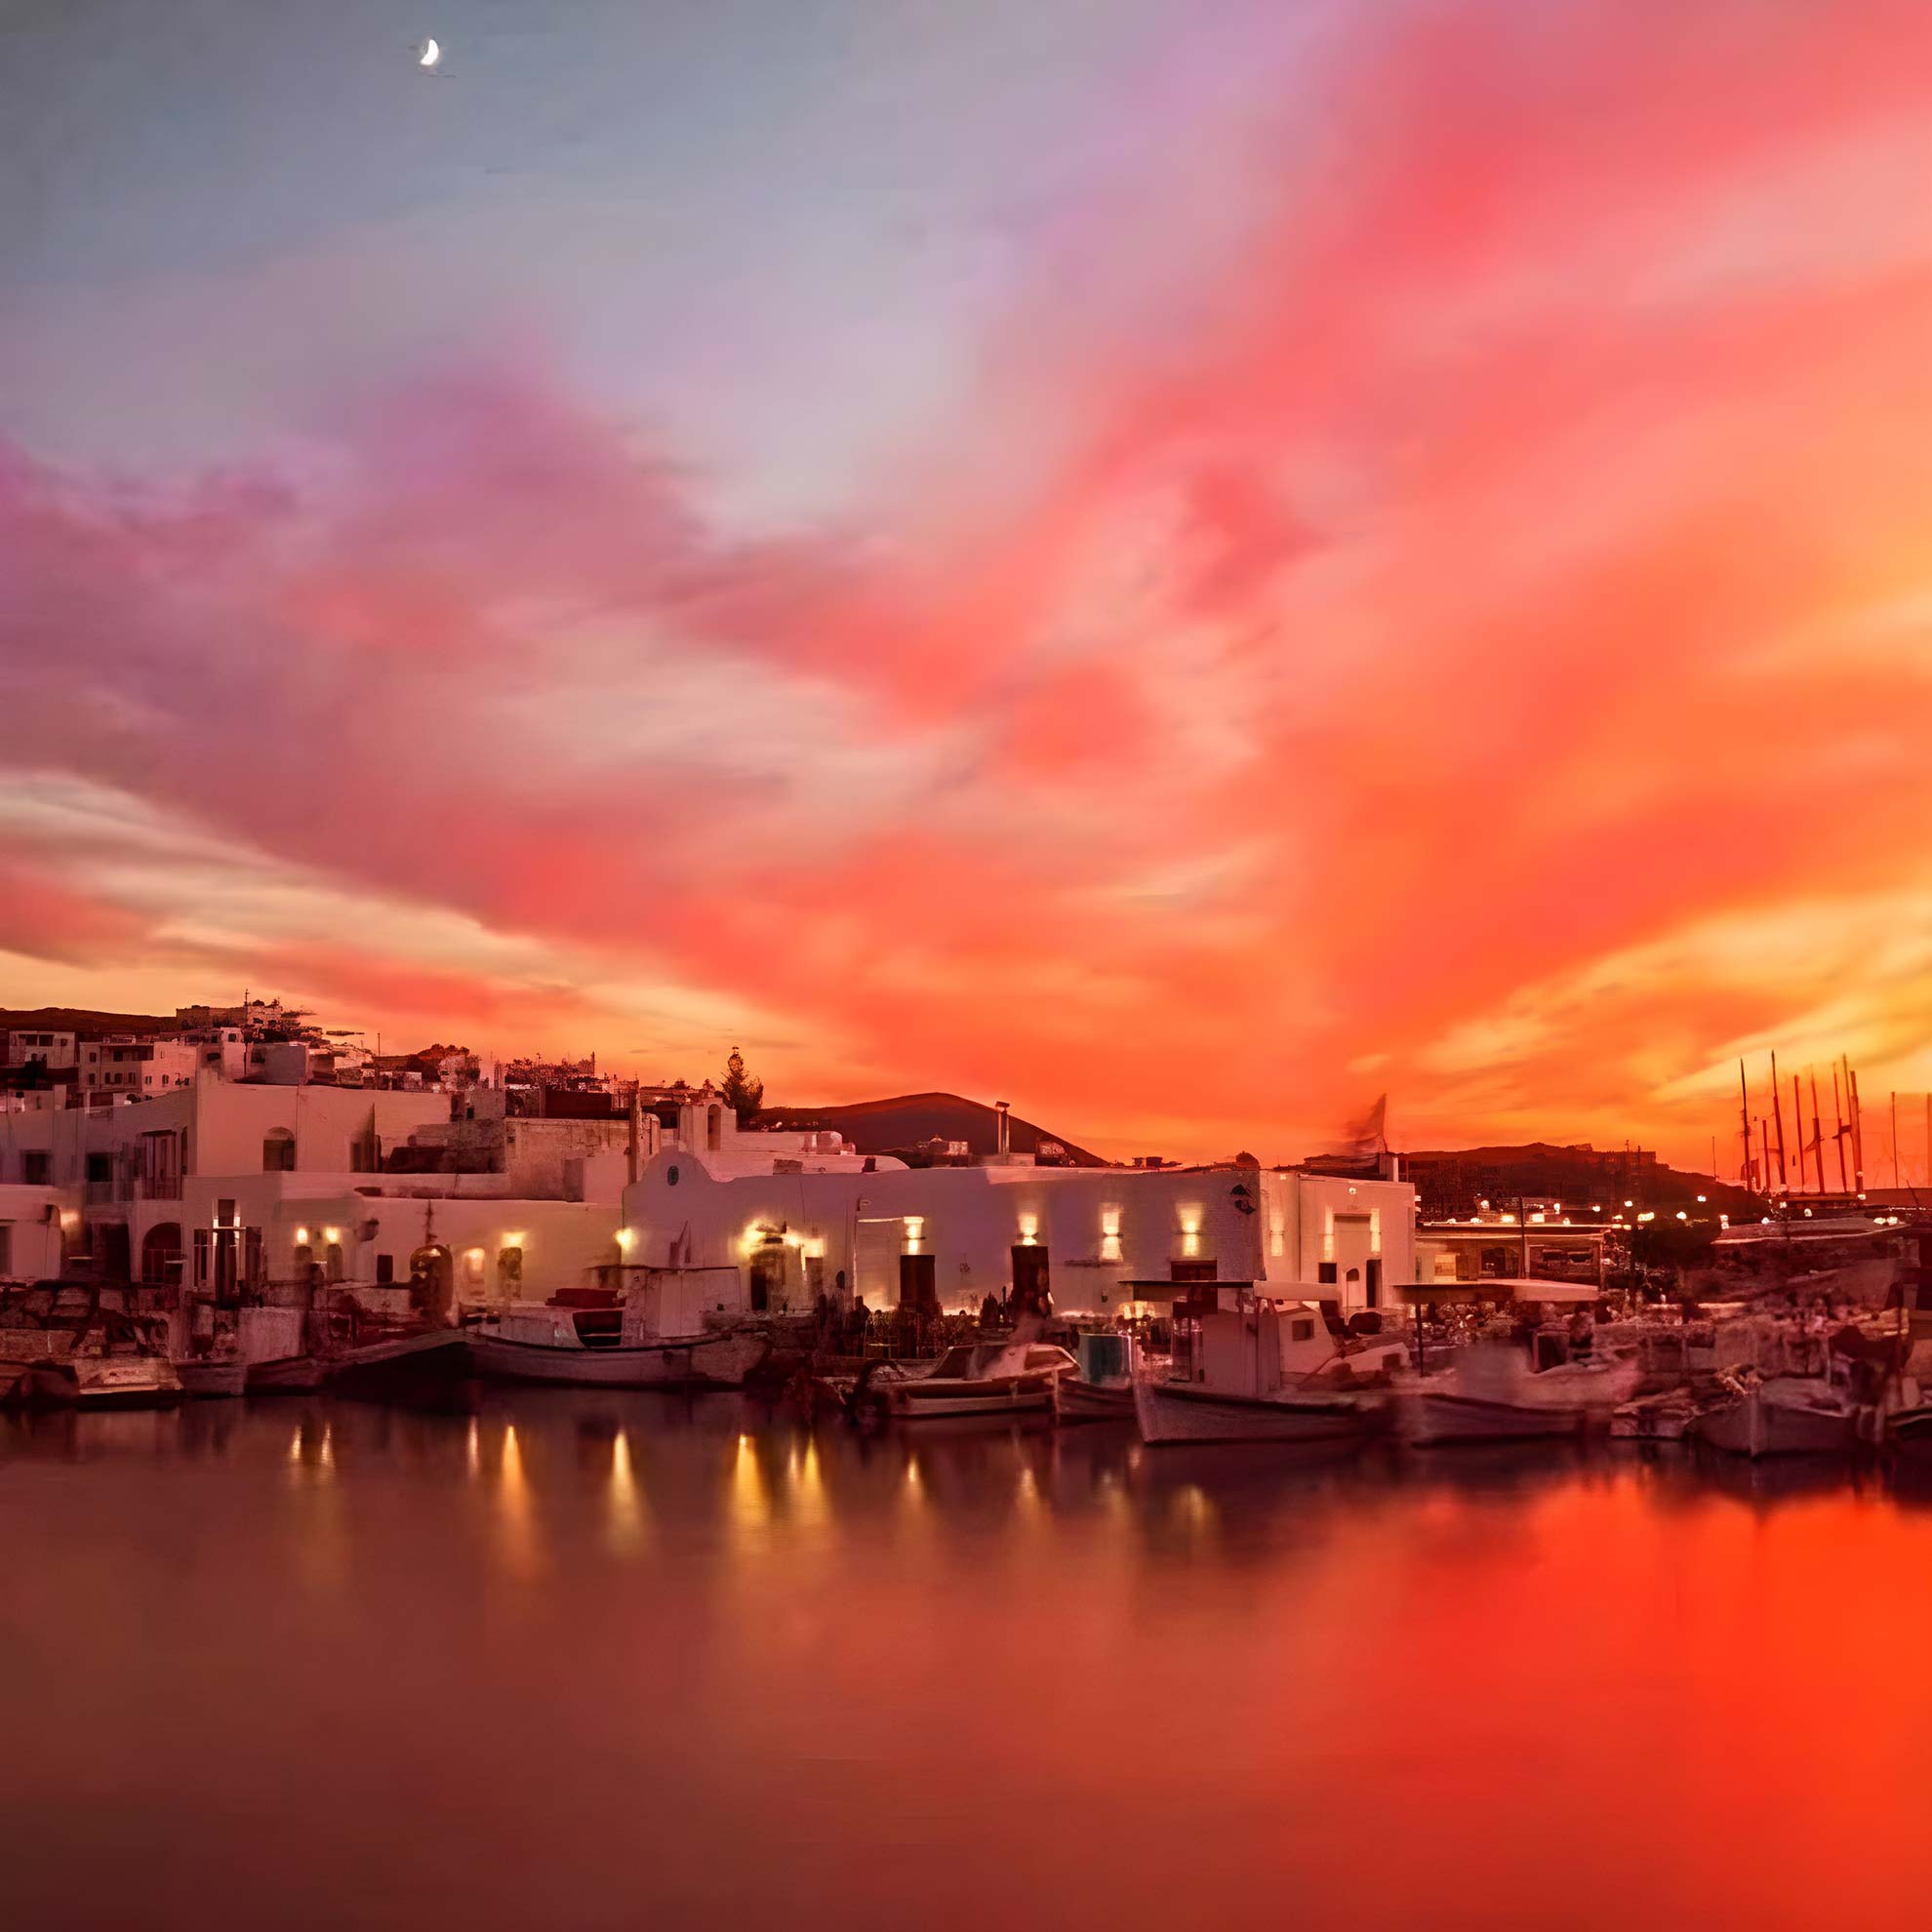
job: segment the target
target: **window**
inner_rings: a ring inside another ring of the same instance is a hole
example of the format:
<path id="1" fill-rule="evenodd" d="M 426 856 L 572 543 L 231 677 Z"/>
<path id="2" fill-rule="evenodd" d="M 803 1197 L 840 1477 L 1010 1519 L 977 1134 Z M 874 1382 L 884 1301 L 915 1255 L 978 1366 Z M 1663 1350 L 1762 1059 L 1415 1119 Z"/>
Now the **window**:
<path id="1" fill-rule="evenodd" d="M 21 1156 L 21 1179 L 24 1186 L 46 1186 L 51 1184 L 51 1153 L 46 1150 L 25 1150 Z"/>
<path id="2" fill-rule="evenodd" d="M 278 1127 L 270 1130 L 262 1139 L 262 1172 L 293 1172 L 296 1168 L 296 1143 L 294 1134 L 287 1129 Z"/>
<path id="3" fill-rule="evenodd" d="M 1322 1261 L 1317 1265 L 1317 1279 L 1320 1284 L 1335 1284 L 1338 1280 L 1338 1264 L 1333 1261 Z"/>
<path id="4" fill-rule="evenodd" d="M 1291 1339 L 1297 1342 L 1307 1342 L 1312 1340 L 1314 1332 L 1314 1325 L 1311 1318 L 1297 1318 L 1292 1320 L 1290 1325 Z"/>
<path id="5" fill-rule="evenodd" d="M 497 1260 L 497 1284 L 500 1291 L 508 1294 L 514 1294 L 521 1286 L 523 1271 L 523 1251 L 520 1245 L 505 1245 L 499 1252 Z"/>
<path id="6" fill-rule="evenodd" d="M 378 1254 L 375 1259 L 376 1284 L 384 1286 L 393 1284 L 394 1274 L 394 1257 L 389 1254 Z"/>
<path id="7" fill-rule="evenodd" d="M 85 1179 L 89 1184 L 103 1184 L 112 1181 L 112 1155 L 105 1153 L 90 1153 L 86 1156 Z"/>

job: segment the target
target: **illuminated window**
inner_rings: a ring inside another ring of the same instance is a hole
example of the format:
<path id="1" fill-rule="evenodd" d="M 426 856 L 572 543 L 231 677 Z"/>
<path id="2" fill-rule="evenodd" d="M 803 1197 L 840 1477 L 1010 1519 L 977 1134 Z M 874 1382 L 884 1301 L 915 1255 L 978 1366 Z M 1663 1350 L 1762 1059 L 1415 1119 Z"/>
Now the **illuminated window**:
<path id="1" fill-rule="evenodd" d="M 1116 1208 L 1103 1210 L 1100 1259 L 1104 1262 L 1117 1263 L 1122 1260 L 1120 1229 L 1120 1211 Z"/>
<path id="2" fill-rule="evenodd" d="M 1335 1218 L 1333 1209 L 1324 1209 L 1321 1261 L 1326 1264 L 1333 1264 L 1336 1258 L 1335 1243 Z M 1319 1277 L 1325 1280 L 1335 1279 L 1332 1273 Z"/>
<path id="3" fill-rule="evenodd" d="M 923 1237 L 924 1217 L 908 1216 L 904 1219 L 905 1242 L 905 1253 L 911 1255 L 920 1254 Z"/>
<path id="4" fill-rule="evenodd" d="M 478 1246 L 464 1250 L 463 1259 L 464 1280 L 471 1285 L 480 1286 L 483 1282 L 486 1258 L 485 1251 Z"/>
<path id="5" fill-rule="evenodd" d="M 497 1282 L 500 1292 L 512 1295 L 520 1288 L 523 1275 L 523 1250 L 520 1244 L 502 1246 L 497 1257 Z"/>

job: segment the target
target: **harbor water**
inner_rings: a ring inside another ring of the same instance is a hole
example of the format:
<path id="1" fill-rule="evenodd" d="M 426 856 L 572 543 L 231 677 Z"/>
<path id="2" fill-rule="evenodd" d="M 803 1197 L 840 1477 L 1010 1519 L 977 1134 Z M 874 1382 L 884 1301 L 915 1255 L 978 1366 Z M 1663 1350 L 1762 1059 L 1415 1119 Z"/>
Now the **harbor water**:
<path id="1" fill-rule="evenodd" d="M 1229 1450 L 1148 1452 L 1120 1428 L 1026 1431 L 997 1425 L 865 1437 L 741 1400 L 521 1390 L 483 1396 L 475 1413 L 423 1413 L 320 1399 L 194 1405 L 174 1414 L 0 1419 L 0 1900 L 15 1926 L 957 1927 L 1901 1925 L 1923 1900 L 1932 1750 L 1932 1498 L 1876 1475 L 1543 1447 L 1363 1458 Z"/>

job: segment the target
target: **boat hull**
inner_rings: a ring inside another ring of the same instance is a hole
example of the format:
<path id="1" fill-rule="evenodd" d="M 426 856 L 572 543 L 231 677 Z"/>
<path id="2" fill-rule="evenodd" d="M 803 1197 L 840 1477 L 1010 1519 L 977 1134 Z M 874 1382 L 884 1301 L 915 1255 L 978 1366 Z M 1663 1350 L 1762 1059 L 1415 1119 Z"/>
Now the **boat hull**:
<path id="1" fill-rule="evenodd" d="M 76 1361 L 71 1357 L 30 1364 L 7 1394 L 9 1405 L 29 1408 L 69 1408 L 85 1411 L 168 1408 L 179 1404 L 183 1394 L 181 1379 L 168 1361 L 142 1358 L 133 1360 Z"/>
<path id="2" fill-rule="evenodd" d="M 329 1361 L 327 1384 L 348 1394 L 381 1397 L 393 1393 L 444 1389 L 466 1378 L 470 1372 L 469 1341 L 455 1329 L 433 1329 L 361 1345 Z"/>
<path id="3" fill-rule="evenodd" d="M 243 1394 L 248 1382 L 248 1364 L 240 1359 L 207 1359 L 188 1358 L 175 1360 L 174 1367 L 184 1395 L 194 1399 L 234 1398 Z"/>
<path id="4" fill-rule="evenodd" d="M 474 1333 L 468 1340 L 477 1373 L 486 1379 L 549 1385 L 627 1389 L 712 1387 L 738 1388 L 766 1353 L 766 1338 L 753 1334 L 729 1334 L 633 1347 L 596 1348 L 544 1346 Z"/>
<path id="5" fill-rule="evenodd" d="M 1056 1374 L 1043 1372 L 981 1380 L 915 1378 L 875 1388 L 887 1414 L 896 1421 L 910 1421 L 1044 1412 L 1054 1405 Z"/>
<path id="6" fill-rule="evenodd" d="M 1351 1397 L 1335 1397 L 1272 1400 L 1221 1395 L 1186 1385 L 1141 1381 L 1134 1386 L 1133 1396 L 1142 1438 L 1150 1445 L 1188 1443 L 1309 1443 L 1365 1439 L 1382 1424 L 1382 1411 Z"/>
<path id="7" fill-rule="evenodd" d="M 1766 1401 L 1759 1391 L 1751 1391 L 1704 1414 L 1695 1426 L 1698 1439 L 1713 1449 L 1753 1459 L 1782 1455 L 1850 1455 L 1858 1443 L 1856 1415 Z"/>
<path id="8" fill-rule="evenodd" d="M 322 1358 L 310 1354 L 249 1363 L 245 1389 L 252 1395 L 312 1392 L 321 1389 L 327 1379 L 329 1364 Z"/>
<path id="9" fill-rule="evenodd" d="M 1133 1421 L 1137 1412 L 1132 1385 L 1099 1385 L 1062 1376 L 1058 1390 L 1058 1410 L 1062 1422 L 1102 1421 Z"/>
<path id="10" fill-rule="evenodd" d="M 1414 1393 L 1408 1400 L 1404 1434 L 1414 1446 L 1442 1446 L 1459 1443 L 1484 1443 L 1576 1437 L 1586 1427 L 1587 1411 L 1580 1407 L 1554 1404 L 1522 1404 L 1500 1399 L 1430 1390 Z"/>

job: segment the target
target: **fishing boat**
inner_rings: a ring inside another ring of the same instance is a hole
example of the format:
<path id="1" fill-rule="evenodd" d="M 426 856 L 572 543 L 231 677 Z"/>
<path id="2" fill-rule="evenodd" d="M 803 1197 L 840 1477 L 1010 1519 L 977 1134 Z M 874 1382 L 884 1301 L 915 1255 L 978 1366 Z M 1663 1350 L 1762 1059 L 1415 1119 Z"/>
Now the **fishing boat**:
<path id="1" fill-rule="evenodd" d="M 1848 1391 L 1827 1377 L 1739 1376 L 1721 1378 L 1727 1396 L 1698 1418 L 1694 1429 L 1697 1439 L 1714 1449 L 1754 1459 L 1778 1455 L 1846 1455 L 1857 1449 L 1861 1408 Z"/>
<path id="2" fill-rule="evenodd" d="M 1094 1421 L 1132 1421 L 1136 1416 L 1134 1389 L 1138 1367 L 1138 1349 L 1132 1335 L 1103 1331 L 1083 1331 L 1075 1338 L 1075 1367 L 1057 1381 L 1057 1411 L 1062 1422 Z"/>
<path id="3" fill-rule="evenodd" d="M 485 1312 L 464 1330 L 477 1373 L 486 1379 L 624 1389 L 705 1387 L 737 1388 L 767 1353 L 771 1339 L 764 1329 L 736 1318 L 744 1291 L 738 1268 L 639 1268 L 621 1308 L 591 1308 L 517 1303 Z"/>
<path id="4" fill-rule="evenodd" d="M 1639 1372 L 1634 1358 L 1590 1355 L 1543 1364 L 1516 1346 L 1491 1341 L 1465 1348 L 1447 1374 L 1414 1383 L 1402 1391 L 1403 1434 L 1415 1447 L 1574 1437 L 1610 1423 L 1613 1413 L 1634 1393 Z"/>
<path id="5" fill-rule="evenodd" d="M 852 1398 L 855 1415 L 871 1410 L 893 1420 L 907 1421 L 1022 1414 L 1053 1409 L 1058 1381 L 1077 1368 L 1075 1357 L 1063 1348 L 1033 1339 L 1015 1339 L 1004 1342 L 962 1344 L 946 1349 L 922 1371 L 908 1370 L 895 1374 L 862 1373 Z"/>
<path id="6" fill-rule="evenodd" d="M 1304 1443 L 1364 1440 L 1388 1426 L 1387 1397 L 1366 1390 L 1384 1388 L 1409 1358 L 1402 1343 L 1350 1335 L 1311 1302 L 1257 1296 L 1249 1283 L 1191 1284 L 1175 1308 L 1175 1354 L 1169 1377 L 1137 1379 L 1132 1389 L 1142 1437 L 1150 1445 L 1189 1443 Z"/>
<path id="7" fill-rule="evenodd" d="M 441 1393 L 471 1375 L 469 1342 L 463 1330 L 438 1326 L 410 1328 L 391 1334 L 372 1337 L 327 1358 L 326 1386 L 352 1395 L 381 1398 Z"/>
<path id="8" fill-rule="evenodd" d="M 173 1365 L 183 1394 L 192 1398 L 237 1398 L 244 1393 L 248 1380 L 249 1364 L 236 1353 L 235 1354 L 179 1355 L 173 1358 Z"/>
<path id="9" fill-rule="evenodd" d="M 1689 1436 L 1701 1405 L 1688 1389 L 1681 1388 L 1634 1398 L 1613 1410 L 1610 1421 L 1611 1438 L 1656 1443 L 1682 1441 Z"/>
<path id="10" fill-rule="evenodd" d="M 29 1364 L 6 1397 L 10 1406 L 77 1408 L 84 1411 L 172 1407 L 181 1400 L 184 1390 L 174 1366 L 164 1355 L 69 1355 Z"/>
<path id="11" fill-rule="evenodd" d="M 322 1356 L 306 1353 L 261 1361 L 249 1361 L 246 1366 L 246 1391 L 252 1395 L 314 1392 L 323 1387 L 328 1378 L 330 1362 Z"/>

